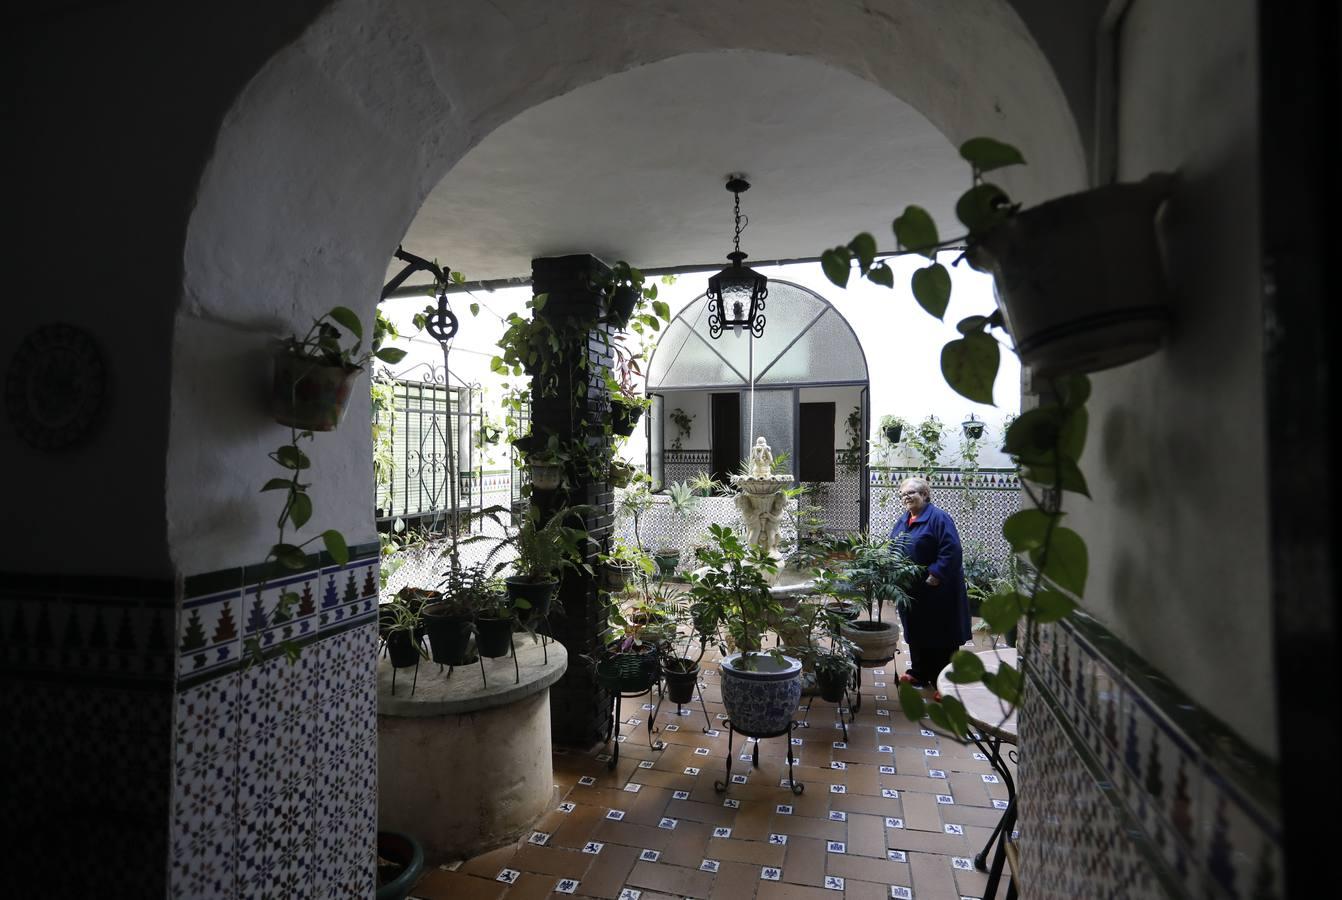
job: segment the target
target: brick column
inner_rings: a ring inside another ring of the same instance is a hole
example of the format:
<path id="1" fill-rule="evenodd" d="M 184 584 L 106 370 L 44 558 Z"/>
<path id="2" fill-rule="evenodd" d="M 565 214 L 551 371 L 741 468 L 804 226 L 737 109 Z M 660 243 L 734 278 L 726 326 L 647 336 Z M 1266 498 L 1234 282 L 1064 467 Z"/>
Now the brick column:
<path id="1" fill-rule="evenodd" d="M 590 665 L 580 656 L 591 653 L 606 623 L 597 577 L 570 571 L 564 574 L 557 600 L 563 611 L 552 619 L 553 634 L 569 650 L 569 668 L 561 680 L 551 688 L 552 734 L 555 744 L 586 748 L 604 739 L 612 697 L 595 683 Z M 608 417 L 609 398 L 604 379 L 613 363 L 604 338 L 607 326 L 599 324 L 580 349 L 595 364 L 588 373 L 584 400 L 578 401 L 573 378 L 585 376 L 580 370 L 561 374 L 556 394 L 544 397 L 534 381 L 531 402 L 532 432 L 542 444 L 553 434 L 563 441 L 584 440 L 591 448 L 609 444 L 603 425 Z M 539 316 L 556 322 L 574 316 L 591 318 L 600 313 L 601 295 L 589 287 L 593 279 L 609 270 L 601 261 L 587 254 L 532 260 L 533 293 L 550 295 Z M 612 488 L 606 481 L 573 484 L 567 495 L 560 491 L 535 493 L 532 499 L 546 515 L 561 504 L 592 506 L 594 510 L 584 521 L 589 533 L 602 549 L 609 549 L 614 520 Z M 596 549 L 592 549 L 589 561 L 596 569 Z"/>

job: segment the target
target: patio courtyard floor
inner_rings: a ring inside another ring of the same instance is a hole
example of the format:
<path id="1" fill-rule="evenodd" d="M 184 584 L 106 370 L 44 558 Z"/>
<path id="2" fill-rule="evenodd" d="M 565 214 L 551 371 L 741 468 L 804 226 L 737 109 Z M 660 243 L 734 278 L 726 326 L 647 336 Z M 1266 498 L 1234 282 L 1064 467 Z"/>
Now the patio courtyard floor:
<path id="1" fill-rule="evenodd" d="M 724 778 L 728 745 L 715 651 L 704 655 L 701 683 L 713 734 L 704 734 L 704 714 L 696 703 L 677 714 L 675 703 L 664 702 L 655 723 L 666 746 L 661 752 L 648 748 L 647 722 L 657 695 L 622 701 L 618 766 L 607 770 L 608 746 L 585 752 L 555 750 L 556 808 L 544 816 L 529 837 L 448 868 L 428 869 L 410 895 L 428 900 L 492 900 L 570 896 L 638 900 L 684 897 L 737 900 L 814 900 L 900 898 L 981 898 L 988 878 L 972 865 L 1006 806 L 1007 791 L 978 750 L 934 730 L 928 720 L 911 724 L 898 708 L 896 684 L 908 652 L 901 646 L 901 654 L 883 668 L 864 670 L 861 703 L 844 743 L 834 704 L 815 698 L 806 727 L 794 730 L 795 778 L 806 786 L 799 797 L 787 788 L 786 737 L 759 741 L 759 769 L 750 766 L 751 743 L 737 734 L 731 784 L 724 798 L 713 785 Z M 808 697 L 795 717 L 804 717 Z M 997 896 L 1005 896 L 1005 876 Z"/>

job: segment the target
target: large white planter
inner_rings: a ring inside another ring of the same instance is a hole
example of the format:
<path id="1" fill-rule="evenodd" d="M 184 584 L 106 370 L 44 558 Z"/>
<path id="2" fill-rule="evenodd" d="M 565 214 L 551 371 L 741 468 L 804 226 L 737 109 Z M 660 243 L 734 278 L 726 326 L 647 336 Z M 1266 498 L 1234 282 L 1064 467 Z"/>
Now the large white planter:
<path id="1" fill-rule="evenodd" d="M 799 660 L 786 656 L 780 661 L 767 654 L 753 654 L 750 658 L 753 669 L 742 666 L 742 653 L 735 653 L 721 660 L 722 697 L 731 726 L 737 732 L 755 737 L 771 737 L 786 733 L 800 699 L 802 666 Z"/>
<path id="2" fill-rule="evenodd" d="M 1154 175 L 1140 183 L 1112 185 L 1056 199 L 1019 214 L 993 229 L 970 250 L 969 261 L 973 266 L 994 276 L 998 299 L 1020 358 L 1039 377 L 1090 372 L 1120 365 L 1153 353 L 1161 346 L 1168 331 L 1168 294 L 1156 237 L 1155 216 L 1170 190 L 1170 176 Z"/>
<path id="3" fill-rule="evenodd" d="M 858 661 L 861 666 L 870 668 L 889 662 L 896 655 L 900 629 L 892 622 L 879 623 L 866 620 L 858 620 L 853 622 L 843 622 L 840 627 L 841 635 L 854 643 L 859 649 L 860 656 Z"/>

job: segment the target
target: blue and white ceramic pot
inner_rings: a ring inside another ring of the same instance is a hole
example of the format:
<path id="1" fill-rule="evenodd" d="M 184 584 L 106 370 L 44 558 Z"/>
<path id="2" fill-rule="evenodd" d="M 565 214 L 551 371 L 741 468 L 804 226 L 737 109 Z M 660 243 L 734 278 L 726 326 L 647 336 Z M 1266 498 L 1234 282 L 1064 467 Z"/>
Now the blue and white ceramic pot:
<path id="1" fill-rule="evenodd" d="M 732 728 L 739 733 L 755 737 L 770 737 L 785 733 L 800 700 L 802 667 L 799 660 L 786 656 L 780 661 L 767 654 L 752 654 L 745 663 L 740 653 L 735 653 L 721 660 L 722 697 Z"/>

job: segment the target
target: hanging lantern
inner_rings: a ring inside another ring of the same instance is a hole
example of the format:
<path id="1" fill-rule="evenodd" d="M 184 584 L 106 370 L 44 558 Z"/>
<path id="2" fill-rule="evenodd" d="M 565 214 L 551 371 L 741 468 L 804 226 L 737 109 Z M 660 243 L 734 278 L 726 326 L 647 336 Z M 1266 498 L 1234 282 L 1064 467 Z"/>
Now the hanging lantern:
<path id="1" fill-rule="evenodd" d="M 768 279 L 742 264 L 748 255 L 740 251 L 740 234 L 749 221 L 740 212 L 740 194 L 749 189 L 749 183 L 739 176 L 729 179 L 725 188 L 734 195 L 735 250 L 727 255 L 732 264 L 709 278 L 708 288 L 708 324 L 711 337 L 717 339 L 728 327 L 739 337 L 747 329 L 757 338 L 762 336 L 765 324 L 764 302 L 768 295 Z"/>

